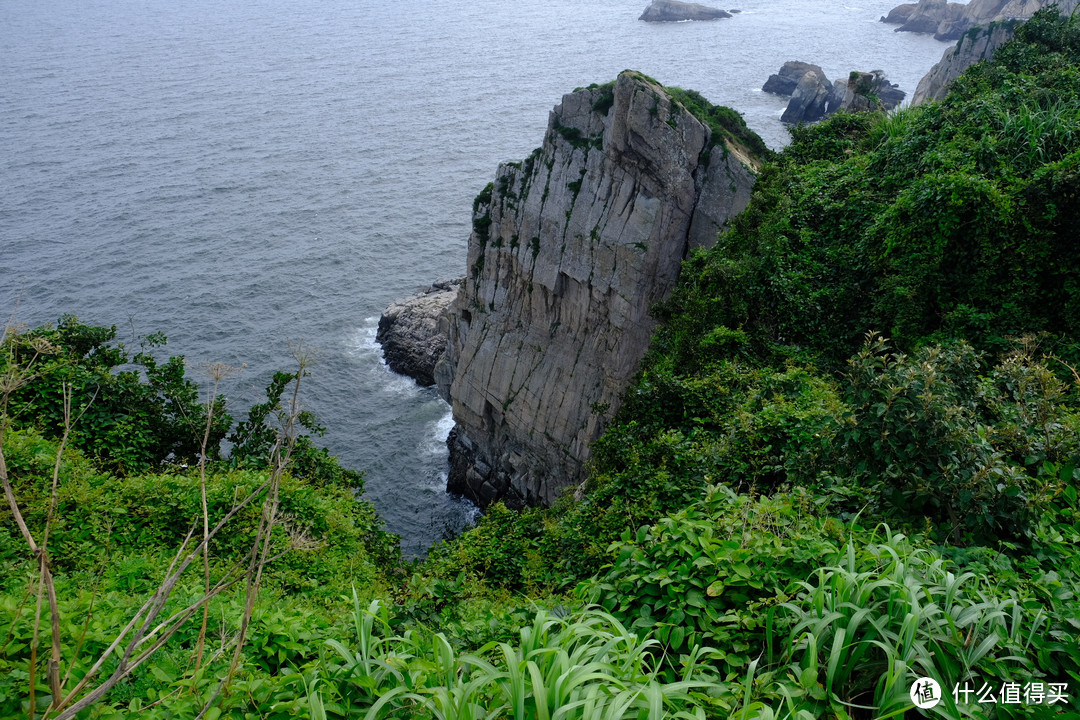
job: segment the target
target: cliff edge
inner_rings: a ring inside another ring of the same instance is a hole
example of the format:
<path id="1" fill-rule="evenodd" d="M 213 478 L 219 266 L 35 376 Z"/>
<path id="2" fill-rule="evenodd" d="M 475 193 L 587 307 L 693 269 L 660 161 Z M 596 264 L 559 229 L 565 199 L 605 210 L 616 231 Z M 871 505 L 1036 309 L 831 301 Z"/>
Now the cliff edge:
<path id="1" fill-rule="evenodd" d="M 768 152 L 735 112 L 711 106 L 696 94 L 666 88 L 638 73 L 623 72 L 615 82 L 572 92 L 551 112 L 544 142 L 526 161 L 500 165 L 495 180 L 475 201 L 467 261 L 467 277 L 444 319 L 448 346 L 434 373 L 441 393 L 452 405 L 456 428 L 451 437 L 451 471 L 447 489 L 466 495 L 482 506 L 501 498 L 511 506 L 551 503 L 559 489 L 582 482 L 591 444 L 614 413 L 647 348 L 655 325 L 648 308 L 670 294 L 688 249 L 713 243 L 721 227 L 748 204 L 759 156 Z"/>

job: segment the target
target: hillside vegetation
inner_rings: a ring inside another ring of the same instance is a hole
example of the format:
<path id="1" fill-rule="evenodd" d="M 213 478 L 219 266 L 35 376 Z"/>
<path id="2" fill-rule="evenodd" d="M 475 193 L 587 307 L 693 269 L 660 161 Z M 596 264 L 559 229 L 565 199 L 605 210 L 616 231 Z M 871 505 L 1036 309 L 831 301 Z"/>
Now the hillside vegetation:
<path id="1" fill-rule="evenodd" d="M 838 115 L 817 126 L 796 128 L 791 145 L 762 169 L 751 204 L 714 248 L 688 258 L 676 293 L 656 312 L 663 325 L 615 421 L 596 446 L 588 483 L 552 508 L 513 512 L 494 505 L 475 528 L 435 548 L 422 564 L 403 564 L 370 506 L 353 496 L 363 483 L 303 434 L 319 427 L 295 402 L 307 367 L 274 376 L 266 401 L 235 426 L 213 384 L 227 369 L 212 369 L 201 393 L 177 360 L 155 361 L 156 336 L 132 356 L 108 331 L 65 319 L 55 328 L 5 332 L 0 356 L 3 508 L 0 526 L 0 717 L 279 718 L 703 718 L 1076 717 L 1080 709 L 1080 504 L 1075 467 L 1080 456 L 1080 242 L 1080 24 L 1042 11 L 988 64 L 968 70 L 945 101 L 891 114 Z M 940 705 L 916 711 L 908 690 L 922 676 L 942 687 Z"/>

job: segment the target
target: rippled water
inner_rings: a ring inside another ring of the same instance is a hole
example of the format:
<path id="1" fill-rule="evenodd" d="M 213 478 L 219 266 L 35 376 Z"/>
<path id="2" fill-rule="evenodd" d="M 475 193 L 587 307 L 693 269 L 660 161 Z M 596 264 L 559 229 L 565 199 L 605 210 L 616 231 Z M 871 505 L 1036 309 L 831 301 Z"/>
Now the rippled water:
<path id="1" fill-rule="evenodd" d="M 882 69 L 909 92 L 945 47 L 929 38 L 897 34 L 877 21 L 894 1 L 750 0 L 732 20 L 659 26 L 636 21 L 647 0 L 419 0 L 380 4 L 367 0 L 183 0 L 4 0 L 0 7 L 0 310 L 34 326 L 73 312 L 86 322 L 118 326 L 122 338 L 162 330 L 170 339 L 169 350 L 193 362 L 222 361 L 247 368 L 227 391 L 237 407 L 257 401 L 273 370 L 290 366 L 289 341 L 319 347 L 320 360 L 306 389 L 307 404 L 330 429 L 323 441 L 348 465 L 368 472 L 367 491 L 411 554 L 468 522 L 472 509 L 443 491 L 448 409 L 436 395 L 386 371 L 373 340 L 378 314 L 388 302 L 434 280 L 463 274 L 471 198 L 492 178 L 498 161 L 522 158 L 541 141 L 549 110 L 565 92 L 632 68 L 738 109 L 772 146 L 783 145 L 782 101 L 756 89 L 788 59 L 817 62 L 832 79 L 854 70 Z"/>

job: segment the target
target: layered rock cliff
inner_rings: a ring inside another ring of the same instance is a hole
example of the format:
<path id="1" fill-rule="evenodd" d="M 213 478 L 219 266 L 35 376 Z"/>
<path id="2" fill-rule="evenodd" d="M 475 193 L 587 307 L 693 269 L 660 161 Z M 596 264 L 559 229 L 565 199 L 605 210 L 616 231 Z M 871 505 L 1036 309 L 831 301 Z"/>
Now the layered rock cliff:
<path id="1" fill-rule="evenodd" d="M 735 112 L 700 104 L 700 95 L 680 95 L 693 113 L 657 83 L 637 73 L 625 72 L 613 83 L 569 93 L 552 112 L 543 145 L 523 162 L 500 165 L 494 182 L 476 199 L 467 262 L 468 276 L 445 319 L 448 346 L 434 373 L 441 392 L 452 404 L 456 427 L 451 440 L 452 470 L 448 488 L 484 505 L 503 497 L 510 506 L 550 503 L 561 489 L 581 482 L 591 446 L 614 412 L 647 347 L 655 325 L 648 309 L 671 292 L 688 249 L 714 242 L 719 229 L 748 203 L 757 159 L 723 124 L 743 125 Z"/>
<path id="2" fill-rule="evenodd" d="M 982 28 L 977 28 L 965 34 L 958 43 L 946 50 L 941 59 L 920 81 L 912 98 L 912 106 L 917 105 L 929 100 L 942 100 L 947 93 L 949 86 L 964 70 L 978 62 L 991 60 L 997 49 L 1012 38 L 1019 21 L 1005 21 Z"/>
<path id="3" fill-rule="evenodd" d="M 920 0 L 915 4 L 904 4 L 896 8 L 881 20 L 885 22 L 902 23 L 897 30 L 932 34 L 938 40 L 958 40 L 969 30 L 977 26 L 985 27 L 993 23 L 1027 19 L 1043 8 L 1056 4 L 1063 14 L 1068 14 L 1077 8 L 1078 0 L 972 0 L 968 3 L 953 3 L 946 0 Z"/>

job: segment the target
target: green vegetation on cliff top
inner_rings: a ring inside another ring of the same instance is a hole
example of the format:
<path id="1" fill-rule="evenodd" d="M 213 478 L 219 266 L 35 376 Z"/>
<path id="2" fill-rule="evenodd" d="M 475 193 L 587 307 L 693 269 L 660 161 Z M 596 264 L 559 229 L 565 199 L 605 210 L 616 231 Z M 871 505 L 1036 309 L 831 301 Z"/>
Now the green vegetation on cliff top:
<path id="1" fill-rule="evenodd" d="M 478 525 L 413 566 L 402 565 L 369 505 L 352 499 L 361 482 L 300 433 L 319 428 L 288 399 L 306 372 L 278 374 L 262 404 L 234 429 L 212 385 L 202 401 L 178 359 L 159 364 L 151 355 L 159 337 L 131 356 L 104 330 L 64 320 L 58 328 L 5 334 L 1 357 L 4 506 L 0 527 L 0 717 L 57 716 L 49 707 L 56 688 L 73 703 L 117 672 L 116 684 L 78 717 L 207 718 L 617 718 L 1075 717 L 1080 689 L 1080 505 L 1074 469 L 1080 456 L 1077 201 L 1080 161 L 1080 25 L 1044 12 L 1027 22 L 994 61 L 965 73 L 946 101 L 888 115 L 845 115 L 793 131 L 793 143 L 763 169 L 750 206 L 714 248 L 690 257 L 638 379 L 595 451 L 583 498 L 517 514 L 495 505 Z M 252 497 L 162 597 L 174 555 L 187 552 L 249 492 Z M 126 660 L 123 643 L 93 671 L 94 661 L 131 619 L 157 613 Z M 1024 703 L 956 701 L 952 689 L 1016 688 Z M 908 690 L 923 675 L 941 683 L 942 704 L 916 712 Z M 126 666 L 160 638 L 167 643 L 132 670 Z M 166 620 L 192 606 L 191 619 L 173 629 Z M 206 586 L 233 581 L 204 604 Z M 673 92 L 689 110 L 697 95 Z M 1022 692 L 1042 688 L 1040 703 Z"/>

